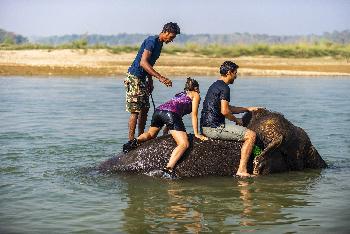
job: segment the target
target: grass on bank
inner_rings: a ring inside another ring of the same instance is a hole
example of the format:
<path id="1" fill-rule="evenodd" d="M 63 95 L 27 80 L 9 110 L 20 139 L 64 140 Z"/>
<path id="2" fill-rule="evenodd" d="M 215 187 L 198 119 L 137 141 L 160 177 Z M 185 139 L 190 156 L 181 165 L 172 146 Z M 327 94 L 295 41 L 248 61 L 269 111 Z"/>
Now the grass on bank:
<path id="1" fill-rule="evenodd" d="M 330 43 L 317 43 L 313 44 L 301 43 L 296 44 L 282 44 L 270 45 L 264 44 L 242 45 L 226 45 L 228 46 L 214 44 L 205 46 L 193 44 L 188 44 L 184 46 L 175 46 L 173 45 L 166 47 L 164 51 L 169 54 L 184 53 L 192 53 L 196 55 L 201 55 L 213 57 L 227 57 L 250 56 L 262 55 L 267 56 L 274 56 L 288 58 L 306 58 L 330 56 L 336 58 L 343 58 L 350 59 L 350 44 L 345 45 Z"/>
<path id="2" fill-rule="evenodd" d="M 231 45 L 222 45 L 216 44 L 204 45 L 194 44 L 178 45 L 174 44 L 165 46 L 163 49 L 163 53 L 169 54 L 190 53 L 197 56 L 220 57 L 256 56 L 274 56 L 288 58 L 308 58 L 329 56 L 335 58 L 344 58 L 350 61 L 350 44 L 338 44 L 326 41 L 322 42 L 289 44 L 273 44 L 275 45 L 261 44 L 245 45 L 241 44 Z M 86 52 L 90 49 L 106 49 L 111 53 L 119 54 L 120 53 L 138 52 L 139 46 L 110 46 L 103 44 L 88 45 L 87 40 L 78 40 L 71 43 L 54 46 L 55 45 L 35 44 L 20 44 L 22 45 L 4 43 L 0 44 L 0 50 L 22 50 L 41 49 L 50 51 L 60 49 L 82 49 Z"/>

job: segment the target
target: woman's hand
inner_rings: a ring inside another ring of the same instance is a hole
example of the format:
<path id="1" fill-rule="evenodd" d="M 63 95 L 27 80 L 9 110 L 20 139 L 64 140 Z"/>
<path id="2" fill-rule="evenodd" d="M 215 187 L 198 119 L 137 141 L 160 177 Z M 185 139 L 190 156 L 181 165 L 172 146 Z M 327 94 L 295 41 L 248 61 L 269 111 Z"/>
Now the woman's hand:
<path id="1" fill-rule="evenodd" d="M 198 138 L 203 141 L 208 140 L 208 138 L 207 137 L 200 134 L 196 134 L 195 137 Z"/>

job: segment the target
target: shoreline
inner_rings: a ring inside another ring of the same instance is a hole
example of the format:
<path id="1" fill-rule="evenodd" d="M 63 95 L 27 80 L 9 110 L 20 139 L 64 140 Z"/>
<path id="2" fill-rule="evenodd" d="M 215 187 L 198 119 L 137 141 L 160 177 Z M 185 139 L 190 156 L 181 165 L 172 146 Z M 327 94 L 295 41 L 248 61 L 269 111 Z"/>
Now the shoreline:
<path id="1" fill-rule="evenodd" d="M 312 58 L 282 58 L 278 57 L 248 56 L 232 58 L 216 58 L 204 56 L 196 56 L 192 54 L 180 54 L 172 55 L 163 53 L 158 60 L 154 68 L 165 76 L 217 76 L 219 66 L 226 60 L 234 60 L 240 67 L 238 71 L 239 76 L 272 77 L 281 77 L 285 76 L 306 77 L 341 76 L 350 77 L 350 63 L 344 59 L 336 59 L 328 57 Z M 0 76 L 32 76 L 36 75 L 45 76 L 118 76 L 124 75 L 136 55 L 135 53 L 129 53 L 113 54 L 104 49 L 94 50 L 73 50 L 68 49 L 64 50 L 0 50 Z"/>

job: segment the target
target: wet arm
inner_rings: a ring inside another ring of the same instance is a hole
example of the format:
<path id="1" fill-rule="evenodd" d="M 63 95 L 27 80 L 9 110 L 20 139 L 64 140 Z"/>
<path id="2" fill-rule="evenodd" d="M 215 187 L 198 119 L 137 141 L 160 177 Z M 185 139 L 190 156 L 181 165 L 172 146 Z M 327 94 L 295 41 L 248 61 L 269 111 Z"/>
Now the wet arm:
<path id="1" fill-rule="evenodd" d="M 199 135 L 198 126 L 198 109 L 200 101 L 200 97 L 198 93 L 195 93 L 192 100 L 192 115 L 191 113 L 192 120 L 192 124 L 194 132 L 194 135 L 198 138 L 202 140 L 207 140 L 208 138 L 200 134 Z"/>
<path id="2" fill-rule="evenodd" d="M 233 121 L 237 123 L 238 124 L 239 124 L 239 120 L 231 113 L 233 112 L 230 107 L 229 102 L 225 100 L 221 100 L 221 114 L 225 116 L 225 118 L 230 119 L 228 120 Z"/>
<path id="3" fill-rule="evenodd" d="M 229 106 L 231 113 L 236 114 L 247 112 L 252 111 L 254 111 L 263 107 L 243 107 Z"/>
<path id="4" fill-rule="evenodd" d="M 144 51 L 141 58 L 140 64 L 143 69 L 151 76 L 156 77 L 162 83 L 163 83 L 168 86 L 171 86 L 171 80 L 168 79 L 160 74 L 153 68 L 149 62 L 148 62 L 151 56 L 151 51 L 145 50 Z"/>
<path id="5" fill-rule="evenodd" d="M 199 95 L 198 94 L 194 96 L 192 102 L 192 115 L 191 113 L 192 120 L 192 124 L 194 132 L 195 135 L 199 135 L 198 128 L 198 110 L 200 99 Z"/>
<path id="6" fill-rule="evenodd" d="M 229 108 L 231 112 L 231 113 L 236 114 L 242 113 L 244 112 L 248 112 L 249 110 L 248 108 L 244 107 L 229 106 Z"/>

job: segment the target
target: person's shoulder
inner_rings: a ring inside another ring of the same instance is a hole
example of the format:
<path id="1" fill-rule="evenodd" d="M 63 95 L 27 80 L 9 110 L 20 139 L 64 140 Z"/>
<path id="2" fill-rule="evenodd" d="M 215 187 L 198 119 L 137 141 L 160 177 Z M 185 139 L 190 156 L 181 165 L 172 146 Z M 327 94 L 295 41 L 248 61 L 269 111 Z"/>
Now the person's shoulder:
<path id="1" fill-rule="evenodd" d="M 211 84 L 213 85 L 211 86 L 220 86 L 221 84 L 221 80 L 217 80 Z"/>
<path id="2" fill-rule="evenodd" d="M 200 94 L 197 92 L 192 92 L 192 99 L 195 100 L 200 100 Z"/>
<path id="3" fill-rule="evenodd" d="M 230 92 L 230 88 L 228 84 L 227 84 L 223 81 L 222 80 L 218 80 L 217 87 L 221 92 Z"/>
<path id="4" fill-rule="evenodd" d="M 150 35 L 152 36 L 148 36 L 145 40 L 146 41 L 156 42 L 157 38 L 157 36 L 155 35 Z"/>
<path id="5" fill-rule="evenodd" d="M 214 82 L 215 86 L 217 86 L 221 88 L 221 87 L 224 88 L 229 88 L 229 86 L 222 80 L 218 80 Z"/>
<path id="6" fill-rule="evenodd" d="M 157 40 L 156 36 L 150 36 L 146 38 L 143 43 L 142 46 L 146 49 L 150 51 L 152 51 L 156 46 L 157 41 L 155 40 Z"/>
<path id="7" fill-rule="evenodd" d="M 220 84 L 224 87 L 230 88 L 229 87 L 229 85 L 222 80 L 220 80 Z"/>
<path id="8" fill-rule="evenodd" d="M 217 80 L 213 82 L 209 87 L 208 91 L 213 91 L 214 88 L 215 90 L 218 86 L 218 80 Z"/>

